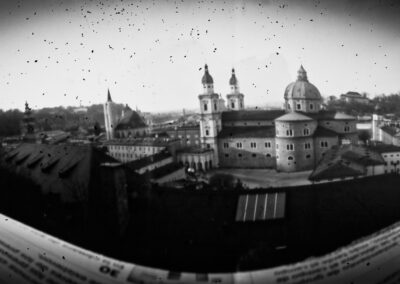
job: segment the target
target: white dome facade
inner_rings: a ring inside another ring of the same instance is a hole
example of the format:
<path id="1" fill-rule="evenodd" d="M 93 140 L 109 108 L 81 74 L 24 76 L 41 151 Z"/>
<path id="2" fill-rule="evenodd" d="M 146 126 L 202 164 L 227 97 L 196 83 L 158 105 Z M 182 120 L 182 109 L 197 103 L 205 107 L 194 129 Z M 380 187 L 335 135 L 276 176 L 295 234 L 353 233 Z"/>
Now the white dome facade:
<path id="1" fill-rule="evenodd" d="M 284 95 L 285 103 L 285 107 L 286 111 L 308 112 L 312 113 L 319 112 L 321 108 L 322 97 L 318 89 L 312 84 L 308 81 L 307 74 L 302 65 L 298 72 L 298 77 L 296 81 L 290 84 L 286 87 Z"/>

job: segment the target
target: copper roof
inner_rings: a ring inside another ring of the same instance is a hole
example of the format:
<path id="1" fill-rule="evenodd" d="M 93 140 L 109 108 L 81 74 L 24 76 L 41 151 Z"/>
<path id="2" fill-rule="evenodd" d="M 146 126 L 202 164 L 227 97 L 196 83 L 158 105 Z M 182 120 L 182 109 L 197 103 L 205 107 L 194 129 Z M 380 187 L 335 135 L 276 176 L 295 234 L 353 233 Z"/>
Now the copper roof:
<path id="1" fill-rule="evenodd" d="M 213 79 L 211 75 L 209 73 L 207 63 L 204 68 L 205 70 L 205 72 L 202 78 L 202 84 L 213 84 Z"/>
<path id="2" fill-rule="evenodd" d="M 221 118 L 223 123 L 224 122 L 249 121 L 272 121 L 278 117 L 284 115 L 286 111 L 282 110 L 241 110 L 239 111 L 230 111 L 222 112 Z"/>
<path id="3" fill-rule="evenodd" d="M 230 79 L 229 82 L 230 85 L 237 85 L 238 82 L 237 79 L 235 75 L 235 70 L 236 69 L 232 68 L 232 74 Z"/>
<path id="4" fill-rule="evenodd" d="M 335 111 L 326 110 L 322 110 L 317 113 L 311 113 L 299 112 L 301 113 L 312 118 L 316 120 L 356 120 L 356 118 L 350 115 L 347 115 L 347 114 Z"/>
<path id="5" fill-rule="evenodd" d="M 275 137 L 275 126 L 241 126 L 239 127 L 224 127 L 218 135 L 219 138 L 271 138 Z"/>
<path id="6" fill-rule="evenodd" d="M 305 115 L 297 112 L 291 112 L 289 113 L 288 113 L 275 119 L 275 121 L 309 121 L 314 120 L 308 116 Z"/>
<path id="7" fill-rule="evenodd" d="M 137 112 L 130 109 L 127 109 L 124 117 L 118 122 L 116 127 L 114 128 L 117 130 L 126 130 L 131 129 L 142 128 L 147 126 L 140 115 Z"/>

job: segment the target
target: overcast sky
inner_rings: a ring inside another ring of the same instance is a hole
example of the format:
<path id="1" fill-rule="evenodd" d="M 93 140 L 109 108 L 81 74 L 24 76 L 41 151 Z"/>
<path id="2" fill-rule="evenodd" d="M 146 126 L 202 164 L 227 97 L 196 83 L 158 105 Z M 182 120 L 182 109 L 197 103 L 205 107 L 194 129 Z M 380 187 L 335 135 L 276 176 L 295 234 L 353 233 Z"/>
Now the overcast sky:
<path id="1" fill-rule="evenodd" d="M 367 92 L 371 95 L 400 92 L 400 2 L 395 0 L 367 1 L 360 0 L 310 1 L 163 1 L 89 0 L 85 1 L 35 0 L 9 1 L 0 1 L 0 109 L 23 108 L 26 99 L 34 108 L 50 106 L 86 105 L 105 102 L 108 87 L 115 102 L 126 103 L 143 111 L 158 111 L 197 108 L 204 64 L 207 63 L 215 84 L 215 91 L 225 96 L 229 91 L 230 69 L 235 66 L 238 80 L 247 105 L 262 106 L 282 104 L 285 86 L 296 79 L 298 67 L 302 64 L 308 73 L 309 81 L 317 86 L 323 96 L 336 95 L 349 91 Z"/>

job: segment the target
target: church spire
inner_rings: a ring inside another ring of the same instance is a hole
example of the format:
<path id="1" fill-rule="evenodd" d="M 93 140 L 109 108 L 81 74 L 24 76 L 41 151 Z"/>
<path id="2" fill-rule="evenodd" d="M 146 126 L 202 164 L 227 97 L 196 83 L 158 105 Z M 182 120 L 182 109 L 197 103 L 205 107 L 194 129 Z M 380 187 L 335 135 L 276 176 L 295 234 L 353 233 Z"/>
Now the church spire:
<path id="1" fill-rule="evenodd" d="M 110 91 L 108 88 L 107 101 L 108 102 L 112 102 Z"/>
<path id="2" fill-rule="evenodd" d="M 34 141 L 35 139 L 34 134 L 34 130 L 35 120 L 32 114 L 32 110 L 29 106 L 28 102 L 26 100 L 25 105 L 25 109 L 23 117 L 23 127 L 24 127 L 22 132 L 24 133 L 23 139 L 26 141 Z"/>
<path id="3" fill-rule="evenodd" d="M 25 113 L 27 113 L 31 111 L 31 107 L 30 109 L 29 105 L 27 101 L 25 101 Z"/>

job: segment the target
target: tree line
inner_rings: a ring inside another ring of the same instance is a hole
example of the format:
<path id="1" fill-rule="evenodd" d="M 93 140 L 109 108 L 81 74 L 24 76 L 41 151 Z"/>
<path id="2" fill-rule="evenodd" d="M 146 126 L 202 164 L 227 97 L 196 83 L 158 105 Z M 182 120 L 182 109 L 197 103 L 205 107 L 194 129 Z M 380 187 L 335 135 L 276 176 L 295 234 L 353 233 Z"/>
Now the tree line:
<path id="1" fill-rule="evenodd" d="M 376 96 L 369 101 L 369 103 L 351 102 L 346 102 L 345 100 L 337 99 L 336 97 L 332 97 L 326 102 L 326 106 L 328 110 L 339 110 L 351 115 L 355 116 L 370 115 L 373 113 L 382 114 L 393 114 L 398 117 L 400 117 L 400 93 L 395 94 L 385 95 L 384 94 Z"/>
<path id="2" fill-rule="evenodd" d="M 95 105 L 88 106 L 86 112 L 78 112 L 72 107 L 61 107 L 45 108 L 37 110 L 33 110 L 32 115 L 35 119 L 35 131 L 40 131 L 63 130 L 68 132 L 72 132 L 82 130 L 90 132 L 101 131 L 104 125 L 103 105 L 99 104 Z M 0 137 L 15 136 L 20 135 L 23 127 L 23 119 L 24 113 L 19 110 L 15 109 L 6 111 L 0 110 Z M 122 104 L 120 107 L 122 112 Z"/>

